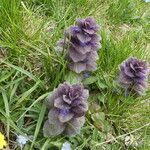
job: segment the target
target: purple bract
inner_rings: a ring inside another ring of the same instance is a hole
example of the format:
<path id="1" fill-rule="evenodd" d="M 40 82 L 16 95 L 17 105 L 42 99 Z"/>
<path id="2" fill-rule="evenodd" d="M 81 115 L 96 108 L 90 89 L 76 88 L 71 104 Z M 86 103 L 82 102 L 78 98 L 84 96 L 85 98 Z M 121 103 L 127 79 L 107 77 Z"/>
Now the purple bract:
<path id="1" fill-rule="evenodd" d="M 81 127 L 83 126 L 85 118 L 84 117 L 85 113 L 88 109 L 88 105 L 87 101 L 89 94 L 88 90 L 85 89 L 79 84 L 70 85 L 66 83 L 60 85 L 59 86 L 57 89 L 56 88 L 50 97 L 48 99 L 48 105 L 50 109 L 48 116 L 48 120 L 45 122 L 44 129 L 44 135 L 47 136 L 52 136 L 64 133 L 68 135 L 74 135 L 78 133 L 79 133 Z"/>
<path id="2" fill-rule="evenodd" d="M 129 89 L 127 90 L 135 92 L 141 95 L 142 93 L 143 95 L 146 89 L 148 84 L 148 80 L 149 68 L 148 63 L 146 61 L 140 60 L 136 58 L 132 57 L 130 57 L 121 64 L 120 67 L 119 81 L 120 85 L 126 89 Z"/>
<path id="3" fill-rule="evenodd" d="M 92 17 L 88 17 L 84 19 L 78 19 L 76 20 L 77 24 L 77 26 L 70 26 L 65 32 L 65 39 L 63 39 L 61 40 L 61 44 L 59 44 L 60 48 L 62 45 L 67 50 L 68 58 L 70 64 L 69 65 L 70 69 L 76 72 L 77 73 L 79 73 L 83 71 L 93 71 L 97 69 L 97 66 L 96 61 L 98 58 L 97 50 L 101 47 L 100 42 L 101 38 L 97 33 L 99 30 L 99 26 L 97 25 L 95 20 Z"/>

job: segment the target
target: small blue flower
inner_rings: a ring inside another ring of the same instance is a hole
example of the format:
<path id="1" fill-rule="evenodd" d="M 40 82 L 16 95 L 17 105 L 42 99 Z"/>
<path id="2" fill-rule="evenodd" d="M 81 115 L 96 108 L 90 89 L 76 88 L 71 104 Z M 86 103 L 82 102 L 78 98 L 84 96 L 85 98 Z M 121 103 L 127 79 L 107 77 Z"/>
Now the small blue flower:
<path id="1" fill-rule="evenodd" d="M 80 28 L 78 26 L 74 26 L 72 29 L 73 31 L 77 33 L 80 32 Z"/>
<path id="2" fill-rule="evenodd" d="M 150 0 L 143 0 L 146 2 L 150 2 Z"/>
<path id="3" fill-rule="evenodd" d="M 59 112 L 64 116 L 68 114 L 69 113 L 70 113 L 69 109 L 60 109 Z"/>
<path id="4" fill-rule="evenodd" d="M 61 150 L 71 150 L 71 146 L 69 142 L 64 142 L 66 143 L 63 143 Z"/>
<path id="5" fill-rule="evenodd" d="M 83 75 L 84 78 L 88 78 L 92 75 L 88 72 L 84 72 Z"/>
<path id="6" fill-rule="evenodd" d="M 27 143 L 28 140 L 29 139 L 21 135 L 20 135 L 18 136 L 17 137 L 16 141 L 22 148 L 23 146 L 24 145 Z"/>

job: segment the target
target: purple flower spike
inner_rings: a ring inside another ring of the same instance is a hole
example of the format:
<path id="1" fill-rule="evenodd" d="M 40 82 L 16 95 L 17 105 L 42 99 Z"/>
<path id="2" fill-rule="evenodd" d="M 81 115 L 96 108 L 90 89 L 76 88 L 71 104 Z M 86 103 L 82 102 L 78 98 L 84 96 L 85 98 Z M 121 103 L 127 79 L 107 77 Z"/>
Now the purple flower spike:
<path id="1" fill-rule="evenodd" d="M 140 60 L 136 58 L 132 57 L 130 57 L 121 64 L 120 67 L 119 82 L 119 84 L 124 88 L 129 90 L 127 91 L 132 91 L 141 95 L 144 94 L 144 93 L 146 89 L 148 84 L 148 80 L 149 68 L 148 63 L 146 61 Z"/>
<path id="2" fill-rule="evenodd" d="M 91 17 L 88 17 L 84 19 L 78 19 L 76 20 L 77 24 L 76 26 L 70 26 L 65 32 L 65 39 L 63 45 L 59 45 L 62 46 L 67 50 L 67 57 L 69 61 L 69 68 L 77 73 L 81 73 L 83 71 L 93 71 L 97 69 L 97 66 L 96 61 L 98 58 L 97 50 L 101 47 L 100 42 L 101 38 L 97 33 L 99 30 L 99 26 L 97 25 L 95 20 Z"/>
<path id="3" fill-rule="evenodd" d="M 88 109 L 88 105 L 87 101 L 89 94 L 88 90 L 85 89 L 79 84 L 70 85 L 66 83 L 59 85 L 59 87 L 58 88 L 54 90 L 53 94 L 49 97 L 48 98 L 48 105 L 50 109 L 48 116 L 48 120 L 45 122 L 43 130 L 45 136 L 53 136 L 58 135 L 62 133 L 69 135 L 75 135 L 79 133 L 80 132 L 80 128 L 83 126 L 85 119 L 84 117 L 85 113 Z"/>

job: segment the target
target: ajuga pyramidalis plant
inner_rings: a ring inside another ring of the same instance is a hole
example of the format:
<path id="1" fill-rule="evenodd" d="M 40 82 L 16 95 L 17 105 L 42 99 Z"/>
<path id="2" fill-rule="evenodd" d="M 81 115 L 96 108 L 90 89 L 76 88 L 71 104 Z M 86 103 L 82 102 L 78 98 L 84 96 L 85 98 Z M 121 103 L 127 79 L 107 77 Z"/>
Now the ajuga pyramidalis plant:
<path id="1" fill-rule="evenodd" d="M 133 57 L 131 57 L 126 60 L 120 65 L 120 72 L 118 80 L 119 80 L 119 83 L 122 87 L 131 92 L 134 92 L 140 95 L 144 94 L 146 89 L 147 89 L 148 83 L 149 66 L 147 62 Z"/>
<path id="2" fill-rule="evenodd" d="M 79 73 L 83 71 L 93 71 L 97 69 L 97 66 L 96 61 L 98 58 L 97 50 L 101 47 L 100 43 L 101 37 L 98 35 L 99 27 L 96 23 L 96 22 L 93 17 L 88 17 L 84 19 L 77 19 L 76 21 L 77 25 L 75 26 L 71 26 L 65 31 L 65 35 L 64 39 L 60 40 L 57 44 L 67 50 L 67 57 L 69 61 L 69 68 L 77 73 Z"/>
<path id="3" fill-rule="evenodd" d="M 48 119 L 45 123 L 43 128 L 44 134 L 44 136 L 55 136 L 61 134 L 65 134 L 71 136 L 78 134 L 85 121 L 85 116 L 84 118 L 85 113 L 88 109 L 88 105 L 87 100 L 89 95 L 89 91 L 85 89 L 84 89 L 82 85 L 78 84 L 71 85 L 67 83 L 64 83 L 60 85 L 59 84 L 58 88 L 53 91 L 52 95 L 48 97 L 47 103 L 49 108 Z"/>

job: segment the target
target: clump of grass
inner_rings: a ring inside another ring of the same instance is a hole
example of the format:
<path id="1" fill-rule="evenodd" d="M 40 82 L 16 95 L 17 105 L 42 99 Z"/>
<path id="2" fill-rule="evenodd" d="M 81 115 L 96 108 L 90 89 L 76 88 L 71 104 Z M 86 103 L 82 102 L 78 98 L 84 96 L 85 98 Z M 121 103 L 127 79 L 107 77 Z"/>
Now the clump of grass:
<path id="1" fill-rule="evenodd" d="M 121 0 L 113 0 L 115 1 L 110 1 L 109 3 L 109 7 L 107 11 L 107 15 L 108 15 L 110 21 L 114 24 L 129 23 L 133 23 L 139 21 L 140 17 L 141 17 L 140 14 L 140 10 L 143 4 L 143 3 L 139 1 L 125 0 L 127 1 Z"/>

